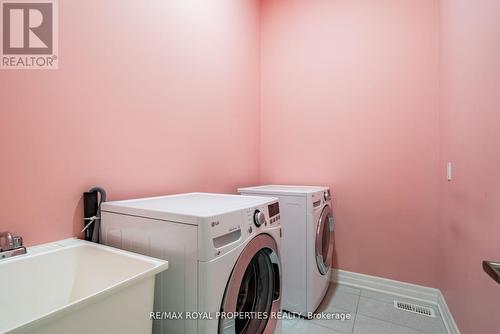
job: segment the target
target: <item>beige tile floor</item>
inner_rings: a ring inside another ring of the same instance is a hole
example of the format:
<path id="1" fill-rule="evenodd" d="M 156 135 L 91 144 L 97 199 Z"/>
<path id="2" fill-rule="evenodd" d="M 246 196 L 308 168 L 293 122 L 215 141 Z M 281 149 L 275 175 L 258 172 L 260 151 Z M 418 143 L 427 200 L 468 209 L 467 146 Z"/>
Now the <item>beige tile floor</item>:
<path id="1" fill-rule="evenodd" d="M 432 307 L 436 313 L 436 319 L 395 309 L 394 304 L 394 299 L 402 301 L 412 301 L 407 299 L 401 298 L 386 294 L 344 286 L 332 284 L 329 289 L 325 298 L 317 311 L 328 313 L 335 312 L 346 316 L 350 314 L 350 319 L 340 320 L 333 320 L 318 319 L 308 320 L 301 318 L 282 320 L 282 334 L 303 334 L 307 333 L 316 334 L 447 334 L 447 331 L 436 306 L 413 301 L 418 304 Z"/>

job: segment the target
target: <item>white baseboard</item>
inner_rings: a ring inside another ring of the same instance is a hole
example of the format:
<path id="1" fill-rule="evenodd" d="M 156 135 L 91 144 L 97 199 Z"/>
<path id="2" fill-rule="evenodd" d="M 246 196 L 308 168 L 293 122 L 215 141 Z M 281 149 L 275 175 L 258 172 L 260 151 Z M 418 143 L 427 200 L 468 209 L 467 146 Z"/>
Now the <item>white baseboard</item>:
<path id="1" fill-rule="evenodd" d="M 461 334 L 447 305 L 443 295 L 439 289 L 432 288 L 404 282 L 378 277 L 336 269 L 332 271 L 331 281 L 340 284 L 360 288 L 412 299 L 426 303 L 435 305 L 439 310 L 449 334 Z"/>
<path id="2" fill-rule="evenodd" d="M 332 281 L 337 282 L 340 284 L 386 293 L 413 299 L 432 304 L 437 305 L 438 303 L 440 292 L 438 289 L 402 282 L 384 278 L 362 274 L 342 270 L 334 269 L 332 272 Z"/>

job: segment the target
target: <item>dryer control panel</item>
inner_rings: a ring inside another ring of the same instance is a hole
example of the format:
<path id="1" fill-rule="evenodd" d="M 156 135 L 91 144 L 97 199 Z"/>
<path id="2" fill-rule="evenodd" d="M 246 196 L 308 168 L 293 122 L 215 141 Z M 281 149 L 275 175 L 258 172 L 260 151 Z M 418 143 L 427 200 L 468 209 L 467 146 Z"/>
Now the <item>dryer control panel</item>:
<path id="1" fill-rule="evenodd" d="M 316 211 L 321 211 L 323 207 L 323 206 L 327 204 L 331 206 L 332 198 L 330 190 L 328 189 L 329 190 L 319 192 L 312 194 L 311 199 L 312 197 L 312 202 L 313 210 Z"/>

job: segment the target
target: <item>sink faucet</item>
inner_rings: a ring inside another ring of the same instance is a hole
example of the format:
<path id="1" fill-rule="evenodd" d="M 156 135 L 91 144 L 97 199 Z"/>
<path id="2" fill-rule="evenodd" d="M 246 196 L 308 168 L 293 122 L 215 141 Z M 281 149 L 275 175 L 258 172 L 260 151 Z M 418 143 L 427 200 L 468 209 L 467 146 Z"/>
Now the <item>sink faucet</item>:
<path id="1" fill-rule="evenodd" d="M 22 237 L 18 236 L 14 236 L 9 232 L 0 232 L 0 260 L 6 258 L 18 255 L 26 254 L 26 249 L 23 245 Z"/>
<path id="2" fill-rule="evenodd" d="M 12 234 L 9 232 L 0 232 L 0 252 L 5 250 L 9 250 L 13 248 L 14 248 L 13 245 L 14 243 Z M 6 241 L 2 243 L 1 241 Z"/>

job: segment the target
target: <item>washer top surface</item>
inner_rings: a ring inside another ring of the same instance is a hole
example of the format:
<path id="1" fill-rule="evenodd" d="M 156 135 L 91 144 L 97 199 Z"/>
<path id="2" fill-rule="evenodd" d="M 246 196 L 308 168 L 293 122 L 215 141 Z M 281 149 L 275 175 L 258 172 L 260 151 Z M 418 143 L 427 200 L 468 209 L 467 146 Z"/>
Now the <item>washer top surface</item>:
<path id="1" fill-rule="evenodd" d="M 239 188 L 237 191 L 241 193 L 270 194 L 292 195 L 299 196 L 305 196 L 305 195 L 328 190 L 328 187 L 320 186 L 307 186 L 285 185 L 265 185 L 261 186 L 243 188 Z"/>
<path id="2" fill-rule="evenodd" d="M 199 218 L 210 217 L 253 207 L 272 203 L 277 199 L 262 197 L 221 194 L 207 193 L 187 193 L 183 194 L 145 198 L 120 201 L 106 202 L 102 203 L 102 211 L 132 215 L 149 218 L 175 221 L 193 224 L 199 223 Z"/>

